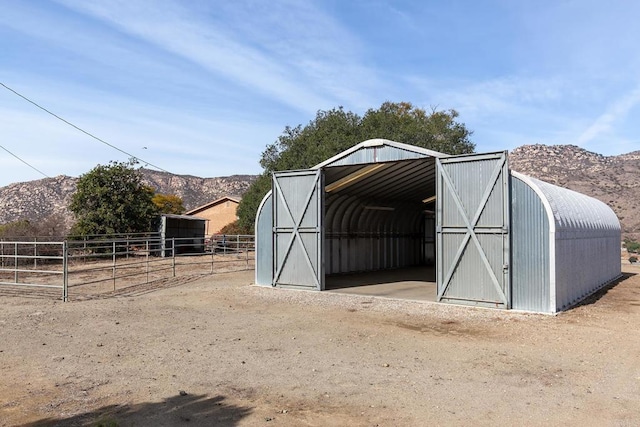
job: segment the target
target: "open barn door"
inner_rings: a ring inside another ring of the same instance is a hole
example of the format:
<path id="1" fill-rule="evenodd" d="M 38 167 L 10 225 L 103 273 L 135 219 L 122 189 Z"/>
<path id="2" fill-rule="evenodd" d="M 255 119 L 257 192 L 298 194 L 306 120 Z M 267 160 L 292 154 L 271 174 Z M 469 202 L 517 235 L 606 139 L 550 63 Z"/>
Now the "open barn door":
<path id="1" fill-rule="evenodd" d="M 323 209 L 324 191 L 322 170 L 283 171 L 274 173 L 272 185 L 273 195 L 273 257 L 274 261 L 273 286 L 282 286 L 324 290 L 323 236 Z"/>
<path id="2" fill-rule="evenodd" d="M 437 158 L 437 184 L 436 223 L 438 264 L 437 273 L 437 300 L 448 302 L 506 308 L 510 308 L 509 253 L 509 172 L 506 152 Z"/>

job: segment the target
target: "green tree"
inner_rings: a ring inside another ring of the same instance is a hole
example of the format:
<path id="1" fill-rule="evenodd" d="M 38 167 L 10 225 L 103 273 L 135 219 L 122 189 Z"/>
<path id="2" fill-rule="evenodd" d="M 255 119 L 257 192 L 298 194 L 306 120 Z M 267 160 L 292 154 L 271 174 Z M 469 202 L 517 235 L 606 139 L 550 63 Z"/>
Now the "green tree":
<path id="1" fill-rule="evenodd" d="M 80 177 L 77 184 L 77 189 L 72 198 L 70 209 L 76 217 L 76 221 L 71 234 L 79 236 L 93 234 L 135 233 L 153 231 L 157 225 L 158 209 L 152 201 L 154 193 L 152 189 L 143 185 L 140 171 L 133 168 L 137 162 L 133 159 L 127 162 L 111 162 L 107 165 L 99 165 Z"/>
<path id="2" fill-rule="evenodd" d="M 252 233 L 257 209 L 261 200 L 271 188 L 271 173 L 279 170 L 302 169 L 309 168 L 349 148 L 358 143 L 369 139 L 382 138 L 417 146 L 449 154 L 460 154 L 473 153 L 475 146 L 470 139 L 472 132 L 467 129 L 464 124 L 457 121 L 458 113 L 454 110 L 441 111 L 434 109 L 428 112 L 407 102 L 385 102 L 377 109 L 369 109 L 362 117 L 355 113 L 346 111 L 341 107 L 326 111 L 318 111 L 315 118 L 305 126 L 287 127 L 274 143 L 267 146 L 261 157 L 260 163 L 264 170 L 263 174 L 253 183 L 245 194 L 238 208 L 238 227 L 245 233 Z"/>
<path id="3" fill-rule="evenodd" d="M 237 224 L 238 234 L 249 234 L 253 233 L 256 212 L 259 205 L 264 196 L 271 188 L 271 175 L 265 172 L 256 179 L 244 194 L 240 203 L 237 208 L 236 213 L 238 217 Z"/>
<path id="4" fill-rule="evenodd" d="M 153 196 L 152 201 L 157 208 L 160 213 L 171 214 L 182 214 L 185 210 L 183 204 L 183 200 L 179 196 L 170 194 L 164 194 L 158 193 Z"/>

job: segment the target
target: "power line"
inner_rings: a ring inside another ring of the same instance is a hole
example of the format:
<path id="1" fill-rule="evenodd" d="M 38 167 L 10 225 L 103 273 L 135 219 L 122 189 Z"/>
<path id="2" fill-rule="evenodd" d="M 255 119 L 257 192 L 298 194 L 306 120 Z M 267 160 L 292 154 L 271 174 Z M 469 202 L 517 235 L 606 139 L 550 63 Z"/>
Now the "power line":
<path id="1" fill-rule="evenodd" d="M 48 178 L 50 178 L 49 176 L 24 160 L 1 145 L 0 144 L 0 148 L 1 148 L 12 156 L 14 157 L 26 165 Z"/>
<path id="2" fill-rule="evenodd" d="M 83 129 L 66 120 L 23 95 L 1 82 L 0 83 L 1 86 L 30 103 L 68 125 L 98 141 L 118 151 L 127 155 L 131 158 L 136 159 L 147 165 L 155 168 L 164 172 L 170 173 L 170 172 L 143 159 L 125 151 L 112 144 L 111 144 Z"/>

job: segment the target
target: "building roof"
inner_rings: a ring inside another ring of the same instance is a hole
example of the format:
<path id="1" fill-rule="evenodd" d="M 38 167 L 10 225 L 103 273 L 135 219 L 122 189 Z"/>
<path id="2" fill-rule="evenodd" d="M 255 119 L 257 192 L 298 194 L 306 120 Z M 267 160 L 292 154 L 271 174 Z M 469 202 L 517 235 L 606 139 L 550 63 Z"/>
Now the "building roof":
<path id="1" fill-rule="evenodd" d="M 209 220 L 205 218 L 195 217 L 197 216 L 187 215 L 168 214 L 164 213 L 166 214 L 161 214 L 161 217 L 165 217 L 173 219 L 195 220 L 207 221 Z"/>
<path id="2" fill-rule="evenodd" d="M 524 175 L 511 170 L 512 175 L 522 180 L 528 185 L 539 195 L 547 212 L 551 227 L 556 231 L 578 230 L 605 231 L 609 230 L 619 233 L 621 228 L 619 220 L 613 210 L 603 202 L 595 198 Z"/>
<path id="3" fill-rule="evenodd" d="M 316 165 L 311 169 L 318 169 L 329 166 L 339 166 L 383 162 L 414 159 L 429 157 L 435 158 L 444 157 L 448 157 L 449 155 L 431 150 L 394 141 L 383 139 L 371 139 L 362 142 Z"/>
<path id="4" fill-rule="evenodd" d="M 240 203 L 241 198 L 229 196 L 225 196 L 220 198 L 201 206 L 195 208 L 186 212 L 185 211 L 185 215 L 194 215 L 199 212 L 203 211 L 219 204 L 227 201 L 231 201 L 237 204 Z"/>

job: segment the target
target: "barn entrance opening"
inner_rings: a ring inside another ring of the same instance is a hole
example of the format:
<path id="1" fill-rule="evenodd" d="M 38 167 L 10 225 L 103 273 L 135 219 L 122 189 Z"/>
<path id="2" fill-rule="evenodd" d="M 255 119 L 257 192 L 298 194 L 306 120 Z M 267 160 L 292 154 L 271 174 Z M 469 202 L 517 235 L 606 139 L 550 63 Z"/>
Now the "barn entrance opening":
<path id="1" fill-rule="evenodd" d="M 435 237 L 436 165 L 434 157 L 356 165 L 325 167 L 323 171 L 324 179 L 324 245 L 325 289 L 336 292 L 436 301 L 436 241 Z"/>

